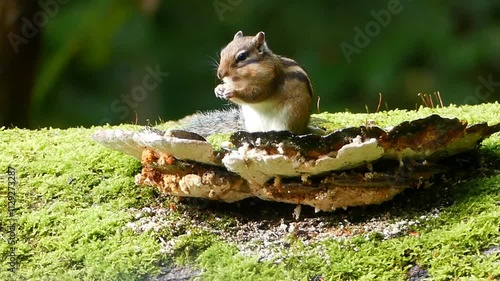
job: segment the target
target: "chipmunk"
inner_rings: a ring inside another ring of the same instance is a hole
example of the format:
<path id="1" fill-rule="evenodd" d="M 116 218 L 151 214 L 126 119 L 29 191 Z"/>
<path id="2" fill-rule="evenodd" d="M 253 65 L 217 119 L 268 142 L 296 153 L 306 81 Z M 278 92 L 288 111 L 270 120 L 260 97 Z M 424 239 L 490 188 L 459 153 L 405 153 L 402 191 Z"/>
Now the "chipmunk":
<path id="1" fill-rule="evenodd" d="M 238 108 L 221 111 L 208 112 L 197 116 L 192 116 L 183 121 L 190 123 L 186 128 L 202 135 L 208 135 L 212 133 L 234 131 L 243 129 L 250 132 L 287 130 L 296 134 L 303 134 L 309 132 L 308 127 L 312 105 L 313 87 L 307 74 L 298 63 L 291 59 L 274 54 L 267 46 L 264 32 L 260 32 L 253 36 L 243 36 L 242 31 L 238 31 L 231 42 L 222 49 L 220 62 L 217 71 L 217 77 L 223 82 L 215 88 L 215 95 L 238 105 Z"/>

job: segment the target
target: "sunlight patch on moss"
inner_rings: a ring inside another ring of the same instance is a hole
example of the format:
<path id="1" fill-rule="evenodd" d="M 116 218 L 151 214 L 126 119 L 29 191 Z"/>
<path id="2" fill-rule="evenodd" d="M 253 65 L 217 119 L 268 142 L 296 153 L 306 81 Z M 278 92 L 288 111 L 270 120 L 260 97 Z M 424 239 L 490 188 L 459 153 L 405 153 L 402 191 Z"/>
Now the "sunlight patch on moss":
<path id="1" fill-rule="evenodd" d="M 471 124 L 485 122 L 492 124 L 500 123 L 500 104 L 497 102 L 493 104 L 485 104 L 473 106 L 460 106 L 452 105 L 442 108 L 438 108 L 420 107 L 418 111 L 398 110 L 383 111 L 378 113 L 360 114 L 354 114 L 346 112 L 332 113 L 325 112 L 320 114 L 313 114 L 312 116 L 316 124 L 325 127 L 330 132 L 342 128 L 353 126 L 358 126 L 371 124 L 379 126 L 383 128 L 397 125 L 402 122 L 425 117 L 434 114 L 438 114 L 443 117 L 452 118 L 458 117 L 459 119 L 466 120 Z"/>

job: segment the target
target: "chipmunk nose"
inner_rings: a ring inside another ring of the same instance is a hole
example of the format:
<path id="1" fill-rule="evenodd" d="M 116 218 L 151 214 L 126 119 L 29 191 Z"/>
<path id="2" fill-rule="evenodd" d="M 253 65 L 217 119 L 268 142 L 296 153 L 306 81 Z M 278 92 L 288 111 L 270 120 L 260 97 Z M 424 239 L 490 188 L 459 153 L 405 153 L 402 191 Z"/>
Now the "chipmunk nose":
<path id="1" fill-rule="evenodd" d="M 217 77 L 221 80 L 228 75 L 228 74 L 227 70 L 225 70 L 219 67 L 217 73 Z"/>

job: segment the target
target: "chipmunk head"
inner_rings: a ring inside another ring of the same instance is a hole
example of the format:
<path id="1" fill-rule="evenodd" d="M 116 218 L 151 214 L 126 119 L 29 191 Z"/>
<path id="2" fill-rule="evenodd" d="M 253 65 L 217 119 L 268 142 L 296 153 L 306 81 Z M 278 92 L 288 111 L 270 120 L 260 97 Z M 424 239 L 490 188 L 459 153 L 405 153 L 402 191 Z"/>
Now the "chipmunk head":
<path id="1" fill-rule="evenodd" d="M 222 80 L 227 80 L 229 77 L 233 83 L 243 78 L 249 78 L 263 72 L 260 64 L 264 58 L 272 53 L 270 49 L 267 46 L 265 39 L 265 32 L 260 32 L 253 36 L 243 36 L 243 31 L 238 31 L 234 36 L 233 40 L 221 51 L 221 58 L 217 73 L 218 78 Z"/>

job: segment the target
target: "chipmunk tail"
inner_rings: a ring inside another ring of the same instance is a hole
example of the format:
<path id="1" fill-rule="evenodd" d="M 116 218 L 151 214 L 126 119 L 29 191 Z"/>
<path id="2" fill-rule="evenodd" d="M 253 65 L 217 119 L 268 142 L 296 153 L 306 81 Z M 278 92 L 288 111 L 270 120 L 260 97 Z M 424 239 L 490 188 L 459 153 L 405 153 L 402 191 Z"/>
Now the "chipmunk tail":
<path id="1" fill-rule="evenodd" d="M 198 134 L 204 137 L 214 134 L 235 132 L 240 130 L 244 130 L 244 125 L 240 109 L 235 107 L 229 107 L 225 109 L 203 112 L 199 112 L 185 117 L 179 121 L 180 125 L 180 129 Z"/>

